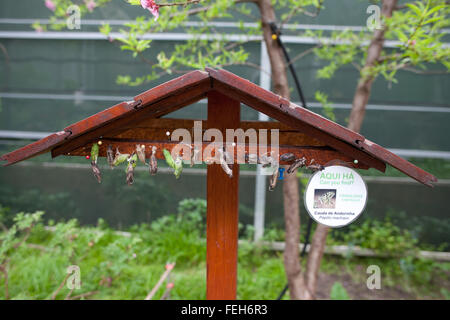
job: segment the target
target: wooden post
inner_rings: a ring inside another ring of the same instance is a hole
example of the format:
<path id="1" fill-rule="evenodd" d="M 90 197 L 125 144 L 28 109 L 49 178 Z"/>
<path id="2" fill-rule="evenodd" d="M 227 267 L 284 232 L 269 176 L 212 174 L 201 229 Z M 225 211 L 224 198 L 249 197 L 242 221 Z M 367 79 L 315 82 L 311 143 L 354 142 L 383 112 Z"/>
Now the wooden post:
<path id="1" fill-rule="evenodd" d="M 207 300 L 231 300 L 236 299 L 237 275 L 238 224 L 238 214 L 239 164 L 233 164 L 233 179 L 227 176 L 219 164 L 212 164 L 207 166 L 207 295 Z M 216 128 L 223 131 L 224 143 L 226 138 L 225 129 L 231 129 L 238 128 L 240 123 L 240 102 L 232 99 L 218 92 L 212 91 L 208 95 L 208 128 Z"/>

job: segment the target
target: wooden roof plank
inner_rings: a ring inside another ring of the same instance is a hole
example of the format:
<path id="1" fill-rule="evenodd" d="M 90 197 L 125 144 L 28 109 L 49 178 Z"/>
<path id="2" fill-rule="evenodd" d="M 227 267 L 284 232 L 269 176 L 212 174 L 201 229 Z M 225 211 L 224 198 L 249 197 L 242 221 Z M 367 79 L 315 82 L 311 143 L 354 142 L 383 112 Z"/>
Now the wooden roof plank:
<path id="1" fill-rule="evenodd" d="M 133 100 L 129 102 L 122 102 L 95 114 L 89 117 L 79 121 L 65 128 L 64 131 L 70 132 L 70 139 L 73 139 L 86 132 L 86 131 L 93 130 L 104 125 L 127 115 L 131 112 L 135 111 L 136 104 Z"/>
<path id="2" fill-rule="evenodd" d="M 206 92 L 210 87 L 209 80 L 201 82 L 189 83 L 189 87 L 183 87 L 184 90 L 177 90 L 171 95 L 166 94 L 164 99 L 155 99 L 153 103 L 147 99 L 146 106 L 141 106 L 132 112 L 128 112 L 126 117 L 121 116 L 109 122 L 102 126 L 93 126 L 93 129 L 86 130 L 83 134 L 52 150 L 53 157 L 68 153 L 80 147 L 84 144 L 92 141 L 106 135 L 114 135 L 124 130 L 123 127 L 139 123 L 143 119 L 156 118 L 200 100 L 205 97 Z"/>
<path id="3" fill-rule="evenodd" d="M 52 148 L 63 143 L 70 133 L 65 131 L 59 131 L 48 136 L 38 141 L 32 143 L 9 153 L 4 155 L 0 157 L 0 160 L 7 161 L 7 162 L 4 166 L 12 165 L 13 164 L 47 152 Z"/>
<path id="4" fill-rule="evenodd" d="M 89 131 L 105 125 L 111 122 L 127 116 L 131 113 L 135 112 L 143 107 L 148 106 L 166 98 L 171 95 L 177 94 L 181 91 L 195 86 L 202 82 L 209 81 L 209 77 L 208 73 L 201 71 L 192 71 L 180 77 L 167 82 L 150 89 L 139 95 L 135 96 L 133 101 L 123 102 L 102 111 L 63 129 L 72 133 L 70 139 L 74 138 Z M 172 112 L 169 108 L 168 112 Z M 175 108 L 176 104 L 172 107 Z"/>
<path id="5" fill-rule="evenodd" d="M 224 70 L 217 70 L 206 68 L 206 71 L 194 71 L 160 85 L 134 97 L 133 101 L 120 103 L 72 125 L 59 132 L 2 156 L 0 159 L 7 161 L 6 166 L 51 150 L 53 156 L 65 154 L 78 149 L 104 135 L 114 136 L 147 119 L 160 117 L 201 99 L 211 90 L 215 90 L 228 94 L 234 99 L 238 100 L 296 130 L 322 142 L 348 157 L 362 162 L 368 166 L 384 172 L 386 164 L 389 164 L 420 182 L 430 186 L 437 181 L 435 177 L 367 139 L 363 136 L 308 110 L 296 105 L 281 97 L 231 73 Z"/>
<path id="6" fill-rule="evenodd" d="M 433 186 L 432 183 L 437 181 L 436 177 L 428 173 L 402 158 L 390 152 L 384 148 L 370 141 L 363 136 L 310 111 L 294 104 L 269 91 L 262 88 L 225 70 L 216 70 L 207 68 L 207 70 L 215 81 L 212 86 L 216 90 L 225 91 L 239 98 L 243 102 L 254 108 L 305 133 L 309 133 L 314 137 L 327 143 L 342 152 L 350 156 L 353 154 L 355 159 L 362 161 L 379 170 L 384 172 L 386 163 L 394 167 L 400 171 L 410 176 L 416 180 L 428 186 Z M 330 135 L 345 143 L 344 144 L 329 139 Z M 383 161 L 383 165 L 379 164 Z"/>
<path id="7" fill-rule="evenodd" d="M 365 139 L 363 136 L 340 125 L 330 120 L 307 109 L 301 107 L 292 103 L 288 100 L 270 91 L 266 90 L 255 84 L 232 73 L 225 70 L 217 70 L 209 68 L 206 68 L 212 78 L 221 82 L 234 89 L 251 96 L 256 99 L 281 110 L 287 113 L 291 114 L 291 111 L 295 111 L 297 120 L 302 121 L 344 141 L 353 145 L 357 146 L 357 142 Z"/>
<path id="8" fill-rule="evenodd" d="M 195 86 L 205 81 L 209 82 L 210 78 L 209 73 L 204 71 L 198 70 L 190 72 L 148 90 L 134 97 L 134 101 L 141 101 L 142 106 L 147 106 L 176 93 L 187 88 Z"/>
<path id="9" fill-rule="evenodd" d="M 362 148 L 369 154 L 373 156 L 383 160 L 390 165 L 395 168 L 419 182 L 431 187 L 433 187 L 433 183 L 437 182 L 438 180 L 435 176 L 425 171 L 404 159 L 400 157 L 386 149 L 371 141 L 366 139 L 362 144 Z"/>
<path id="10" fill-rule="evenodd" d="M 286 108 L 274 107 L 266 103 L 262 100 L 256 99 L 245 91 L 231 87 L 221 82 L 213 83 L 214 89 L 230 95 L 238 96 L 241 101 L 255 109 L 279 121 L 284 123 L 301 132 L 309 135 L 317 139 L 343 153 L 354 158 L 354 160 L 362 161 L 369 166 L 375 168 L 383 173 L 386 167 L 384 162 L 362 151 L 358 148 L 327 133 L 313 126 L 298 119 L 292 110 L 286 111 Z"/>

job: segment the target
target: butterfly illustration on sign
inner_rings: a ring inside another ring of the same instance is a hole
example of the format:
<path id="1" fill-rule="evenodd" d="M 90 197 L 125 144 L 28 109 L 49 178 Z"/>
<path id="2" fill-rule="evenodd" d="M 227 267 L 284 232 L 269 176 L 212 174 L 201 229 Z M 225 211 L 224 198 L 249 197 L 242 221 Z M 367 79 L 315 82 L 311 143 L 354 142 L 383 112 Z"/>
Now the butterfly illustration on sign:
<path id="1" fill-rule="evenodd" d="M 315 189 L 314 192 L 314 208 L 335 208 L 336 196 L 336 190 L 334 189 Z"/>

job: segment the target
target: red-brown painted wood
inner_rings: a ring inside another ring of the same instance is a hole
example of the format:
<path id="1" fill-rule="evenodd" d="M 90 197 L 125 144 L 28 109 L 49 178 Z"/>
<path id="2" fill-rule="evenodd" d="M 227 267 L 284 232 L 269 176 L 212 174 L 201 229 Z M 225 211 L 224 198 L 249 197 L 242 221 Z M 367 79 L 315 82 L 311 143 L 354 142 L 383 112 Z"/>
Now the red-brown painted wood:
<path id="1" fill-rule="evenodd" d="M 32 143 L 0 157 L 0 160 L 9 161 L 4 165 L 10 165 L 50 151 L 54 147 L 62 144 L 65 140 L 71 133 L 64 131 L 59 131 L 48 136 L 38 141 Z"/>
<path id="2" fill-rule="evenodd" d="M 206 68 L 206 71 L 194 71 L 167 82 L 138 95 L 130 102 L 123 102 L 66 128 L 60 133 L 51 135 L 34 143 L 9 153 L 0 157 L 8 165 L 24 160 L 51 150 L 53 157 L 70 153 L 80 148 L 88 146 L 96 139 L 103 137 L 113 137 L 149 118 L 157 118 L 202 99 L 211 91 L 218 91 L 232 99 L 239 101 L 283 123 L 297 132 L 293 133 L 285 132 L 284 137 L 293 137 L 286 144 L 292 146 L 299 146 L 297 141 L 301 134 L 305 135 L 336 150 L 347 157 L 357 160 L 367 166 L 384 172 L 387 163 L 418 181 L 429 186 L 438 179 L 423 170 L 358 134 L 310 111 L 296 105 L 281 97 L 227 71 Z"/>
<path id="3" fill-rule="evenodd" d="M 190 88 L 190 90 L 177 93 L 144 107 L 140 107 L 133 112 L 130 112 L 126 117 L 122 117 L 98 127 L 86 129 L 84 134 L 82 134 L 75 138 L 71 138 L 67 143 L 52 150 L 52 158 L 69 152 L 84 145 L 89 141 L 93 139 L 97 139 L 103 136 L 117 134 L 123 131 L 123 127 L 131 125 L 145 119 L 159 117 L 195 102 L 205 97 L 205 88 L 209 86 L 208 82 L 203 81 Z"/>
<path id="4" fill-rule="evenodd" d="M 305 158 L 307 164 L 311 163 L 318 164 L 325 166 L 341 163 L 347 166 L 359 169 L 368 169 L 368 166 L 361 162 L 354 163 L 352 158 L 348 157 L 341 153 L 327 146 L 293 146 L 279 145 L 279 154 L 292 153 L 298 158 Z M 153 145 L 157 148 L 155 155 L 157 159 L 165 159 L 162 149 L 172 150 L 180 142 L 166 141 L 142 140 L 116 139 L 102 138 L 102 143 L 99 147 L 99 158 L 106 157 L 106 150 L 110 144 L 113 148 L 114 153 L 117 149 L 124 154 L 131 154 L 136 151 L 136 145 L 144 145 L 146 157 L 150 157 Z M 228 153 L 234 157 L 235 162 L 239 161 L 236 155 L 241 154 L 255 153 L 256 148 L 247 144 L 237 144 L 235 148 L 234 154 Z M 90 155 L 92 143 L 71 152 L 69 156 L 85 156 Z M 191 157 L 191 153 L 187 152 L 181 155 L 183 160 L 190 161 Z M 202 142 L 202 155 L 206 148 L 210 148 L 210 142 Z M 262 147 L 266 150 L 271 152 L 270 145 L 257 145 L 260 151 Z M 280 161 L 280 165 L 288 165 L 293 162 L 288 162 Z M 210 155 L 215 156 L 215 149 Z M 192 149 L 195 144 L 191 144 Z M 106 162 L 107 160 L 99 160 Z"/>
<path id="5" fill-rule="evenodd" d="M 232 97 L 273 118 L 288 125 L 297 130 L 313 137 L 323 142 L 337 150 L 380 171 L 385 172 L 385 163 L 369 155 L 360 149 L 360 144 L 365 138 L 359 134 L 310 111 L 294 104 L 283 98 L 231 73 L 224 70 L 207 69 L 213 79 L 213 89 Z"/>
<path id="6" fill-rule="evenodd" d="M 236 299 L 237 277 L 238 224 L 238 211 L 239 201 L 238 197 L 239 183 L 239 165 L 233 165 L 233 178 L 229 178 L 218 164 L 212 164 L 207 167 L 207 300 L 231 300 Z M 212 91 L 208 95 L 208 127 L 223 130 L 227 128 L 238 128 L 240 121 L 240 102 L 216 92 Z"/>

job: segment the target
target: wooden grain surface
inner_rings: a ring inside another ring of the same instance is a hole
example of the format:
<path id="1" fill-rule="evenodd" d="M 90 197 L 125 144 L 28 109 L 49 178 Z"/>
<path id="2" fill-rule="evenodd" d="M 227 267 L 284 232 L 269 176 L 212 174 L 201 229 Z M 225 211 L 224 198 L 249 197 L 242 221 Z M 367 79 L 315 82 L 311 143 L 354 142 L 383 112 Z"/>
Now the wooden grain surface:
<path id="1" fill-rule="evenodd" d="M 239 165 L 233 165 L 233 178 L 229 178 L 218 164 L 208 165 L 207 174 L 207 300 L 231 300 L 236 299 L 237 279 L 238 222 L 238 213 L 239 201 L 238 197 L 239 187 Z M 208 95 L 208 127 L 222 129 L 237 126 L 240 121 L 240 103 L 212 90 Z"/>

